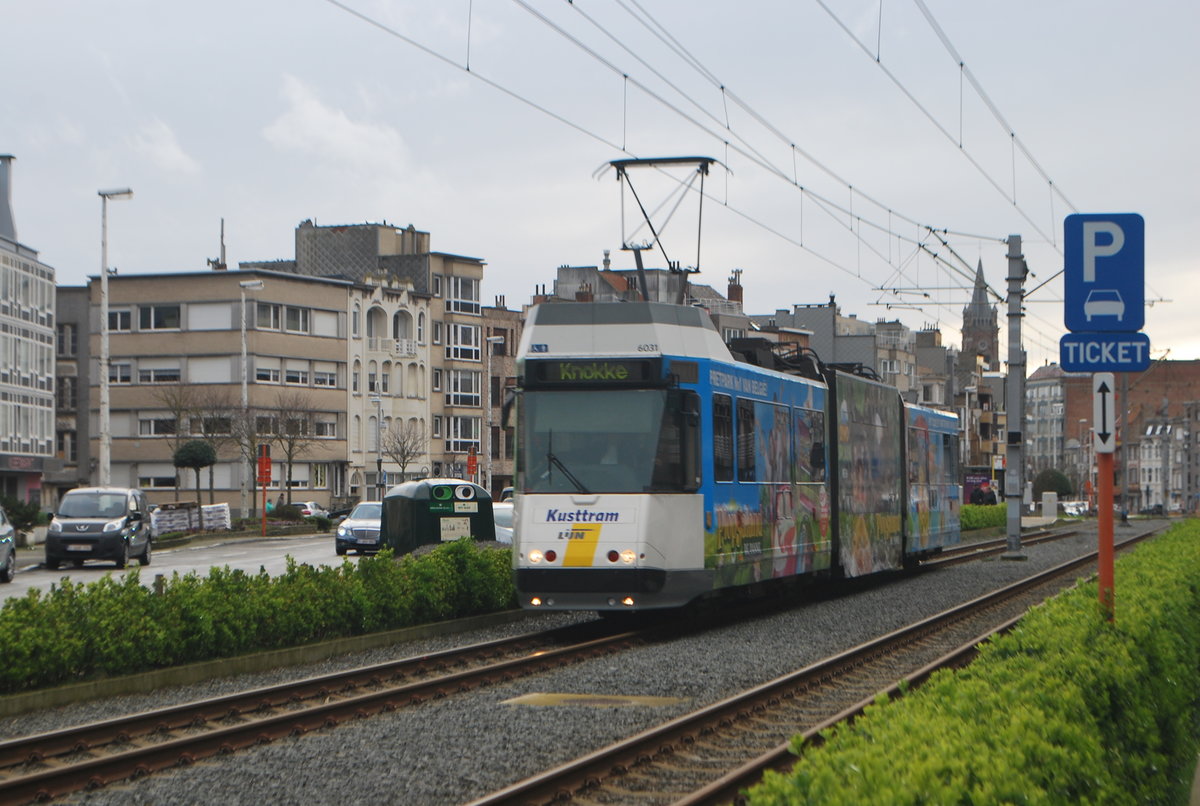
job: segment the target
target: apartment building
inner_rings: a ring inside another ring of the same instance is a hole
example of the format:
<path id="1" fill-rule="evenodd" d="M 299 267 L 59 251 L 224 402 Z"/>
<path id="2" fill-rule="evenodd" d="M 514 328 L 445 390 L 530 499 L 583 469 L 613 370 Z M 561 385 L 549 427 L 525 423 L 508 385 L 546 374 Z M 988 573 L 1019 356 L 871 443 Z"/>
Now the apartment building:
<path id="1" fill-rule="evenodd" d="M 0 155 L 0 494 L 29 502 L 43 503 L 43 474 L 57 470 L 62 465 L 56 454 L 55 405 L 55 275 L 53 269 L 39 260 L 38 252 L 18 242 L 11 201 L 12 155 Z"/>
<path id="2" fill-rule="evenodd" d="M 428 310 L 414 312 L 413 323 L 418 342 L 427 337 L 429 345 L 427 372 L 429 396 L 429 447 L 424 461 L 406 475 L 467 477 L 469 464 L 477 466 L 484 447 L 484 329 L 480 293 L 485 261 L 467 256 L 432 251 L 430 235 L 410 225 L 402 228 L 384 223 L 320 226 L 304 220 L 295 231 L 295 258 L 267 262 L 240 262 L 242 270 L 275 270 L 312 278 L 337 278 L 367 285 L 368 278 L 390 278 L 398 285 L 406 285 L 413 297 L 428 298 Z M 363 459 L 375 458 L 376 470 L 363 470 L 363 490 L 373 487 L 376 495 L 383 487 L 377 481 L 389 471 L 378 466 L 378 457 L 369 457 L 370 447 L 363 447 Z M 379 385 L 385 356 L 368 350 L 358 359 L 369 384 L 370 362 L 374 359 Z M 371 428 L 370 414 L 360 400 L 356 405 L 368 434 Z M 388 413 L 379 411 L 375 403 L 375 432 L 380 421 L 387 422 Z M 358 394 L 364 394 L 369 405 L 372 397 L 363 386 Z"/>
<path id="3" fill-rule="evenodd" d="M 429 476 L 432 468 L 429 442 L 431 417 L 429 332 L 432 319 L 430 294 L 416 292 L 412 282 L 389 275 L 367 275 L 351 289 L 350 328 L 346 359 L 351 370 L 345 405 L 349 427 L 349 472 L 348 503 L 362 499 L 381 499 L 390 485 Z"/>
<path id="4" fill-rule="evenodd" d="M 348 491 L 350 466 L 347 448 L 346 392 L 352 380 L 347 364 L 348 313 L 357 290 L 352 282 L 263 271 L 243 272 L 207 272 L 110 276 L 108 324 L 111 456 L 110 477 L 114 485 L 143 487 L 153 503 L 197 499 L 193 472 L 175 472 L 174 451 L 191 439 L 205 439 L 216 449 L 217 463 L 201 475 L 204 503 L 228 501 L 235 513 L 252 514 L 262 503 L 262 492 L 243 504 L 243 490 L 256 490 L 251 460 L 260 445 L 269 445 L 273 471 L 268 495 L 327 503 Z M 91 366 L 90 425 L 91 455 L 99 456 L 99 366 Z M 90 281 L 90 356 L 100 355 L 100 282 Z"/>

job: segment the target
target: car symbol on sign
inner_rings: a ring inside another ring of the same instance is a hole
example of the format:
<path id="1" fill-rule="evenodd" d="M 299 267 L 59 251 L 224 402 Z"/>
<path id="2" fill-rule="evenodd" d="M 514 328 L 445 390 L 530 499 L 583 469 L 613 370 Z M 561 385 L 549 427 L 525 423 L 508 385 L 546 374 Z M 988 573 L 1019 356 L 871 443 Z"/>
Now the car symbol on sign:
<path id="1" fill-rule="evenodd" d="M 1122 321 L 1125 309 L 1125 305 L 1117 289 L 1096 289 L 1090 291 L 1084 303 L 1083 309 L 1087 323 L 1092 321 L 1093 316 L 1115 316 L 1118 321 Z"/>

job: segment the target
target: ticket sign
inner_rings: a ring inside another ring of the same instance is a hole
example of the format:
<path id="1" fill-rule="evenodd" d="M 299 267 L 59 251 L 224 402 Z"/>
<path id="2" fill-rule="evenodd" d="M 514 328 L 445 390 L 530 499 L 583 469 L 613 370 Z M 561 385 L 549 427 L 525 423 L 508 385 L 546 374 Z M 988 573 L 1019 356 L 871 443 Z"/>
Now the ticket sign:
<path id="1" fill-rule="evenodd" d="M 1060 364 L 1063 370 L 1070 372 L 1139 372 L 1148 369 L 1150 364 L 1150 340 L 1145 333 L 1069 333 L 1060 338 Z"/>

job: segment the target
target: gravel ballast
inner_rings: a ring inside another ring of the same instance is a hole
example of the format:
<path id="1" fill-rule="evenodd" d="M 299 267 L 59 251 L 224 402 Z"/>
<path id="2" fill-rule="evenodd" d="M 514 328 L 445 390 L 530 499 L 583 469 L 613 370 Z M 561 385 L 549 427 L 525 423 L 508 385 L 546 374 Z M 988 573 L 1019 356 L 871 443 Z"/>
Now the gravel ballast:
<path id="1" fill-rule="evenodd" d="M 243 804 L 398 803 L 434 806 L 468 801 L 757 684 L 792 671 L 1096 548 L 1095 524 L 1075 537 L 1024 548 L 1025 561 L 990 559 L 961 564 L 697 634 L 584 663 L 271 744 L 131 782 L 73 796 L 64 802 L 99 804 Z M 592 613 L 538 615 L 500 627 L 421 640 L 310 665 L 67 707 L 0 720 L 0 737 L 20 736 L 326 672 L 431 652 L 457 645 L 593 619 Z M 673 704 L 652 707 L 532 706 L 504 703 L 528 693 L 560 693 L 677 698 Z M 1117 528 L 1117 540 L 1134 533 L 1133 527 Z"/>

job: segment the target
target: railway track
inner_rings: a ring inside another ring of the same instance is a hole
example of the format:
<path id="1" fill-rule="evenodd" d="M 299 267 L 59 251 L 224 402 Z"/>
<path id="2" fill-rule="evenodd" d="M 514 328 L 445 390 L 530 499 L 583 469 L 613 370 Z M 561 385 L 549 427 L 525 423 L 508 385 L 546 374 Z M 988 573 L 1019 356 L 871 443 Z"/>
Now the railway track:
<path id="1" fill-rule="evenodd" d="M 1061 565 L 800 670 L 654 728 L 472 802 L 469 806 L 507 806 L 553 803 L 694 806 L 738 801 L 740 791 L 758 781 L 766 769 L 791 767 L 790 738 L 800 732 L 810 742 L 824 729 L 857 715 L 880 695 L 897 696 L 903 680 L 909 688 L 918 686 L 937 669 L 966 665 L 974 658 L 978 644 L 1019 621 L 1027 609 L 1075 583 L 1079 573 L 1096 563 L 1095 552 Z M 1154 534 L 1150 529 L 1118 545 L 1125 548 Z"/>
<path id="2" fill-rule="evenodd" d="M 616 632 L 611 625 L 597 622 L 524 635 L 267 687 L 57 731 L 0 742 L 0 804 L 46 801 L 66 794 L 139 777 L 284 737 L 298 735 L 403 707 L 558 668 L 659 640 L 661 630 L 676 638 L 683 628 L 678 623 Z M 1001 540 L 994 547 L 976 543 L 963 556 L 969 560 L 1004 550 Z M 729 612 L 723 620 L 740 618 L 737 612 Z"/>
<path id="3" fill-rule="evenodd" d="M 0 742 L 0 805 L 46 801 L 71 792 L 95 788 L 259 744 L 414 704 L 623 650 L 651 639 L 652 630 L 615 632 L 600 623 L 593 623 L 504 639 L 272 686 L 66 729 Z"/>

